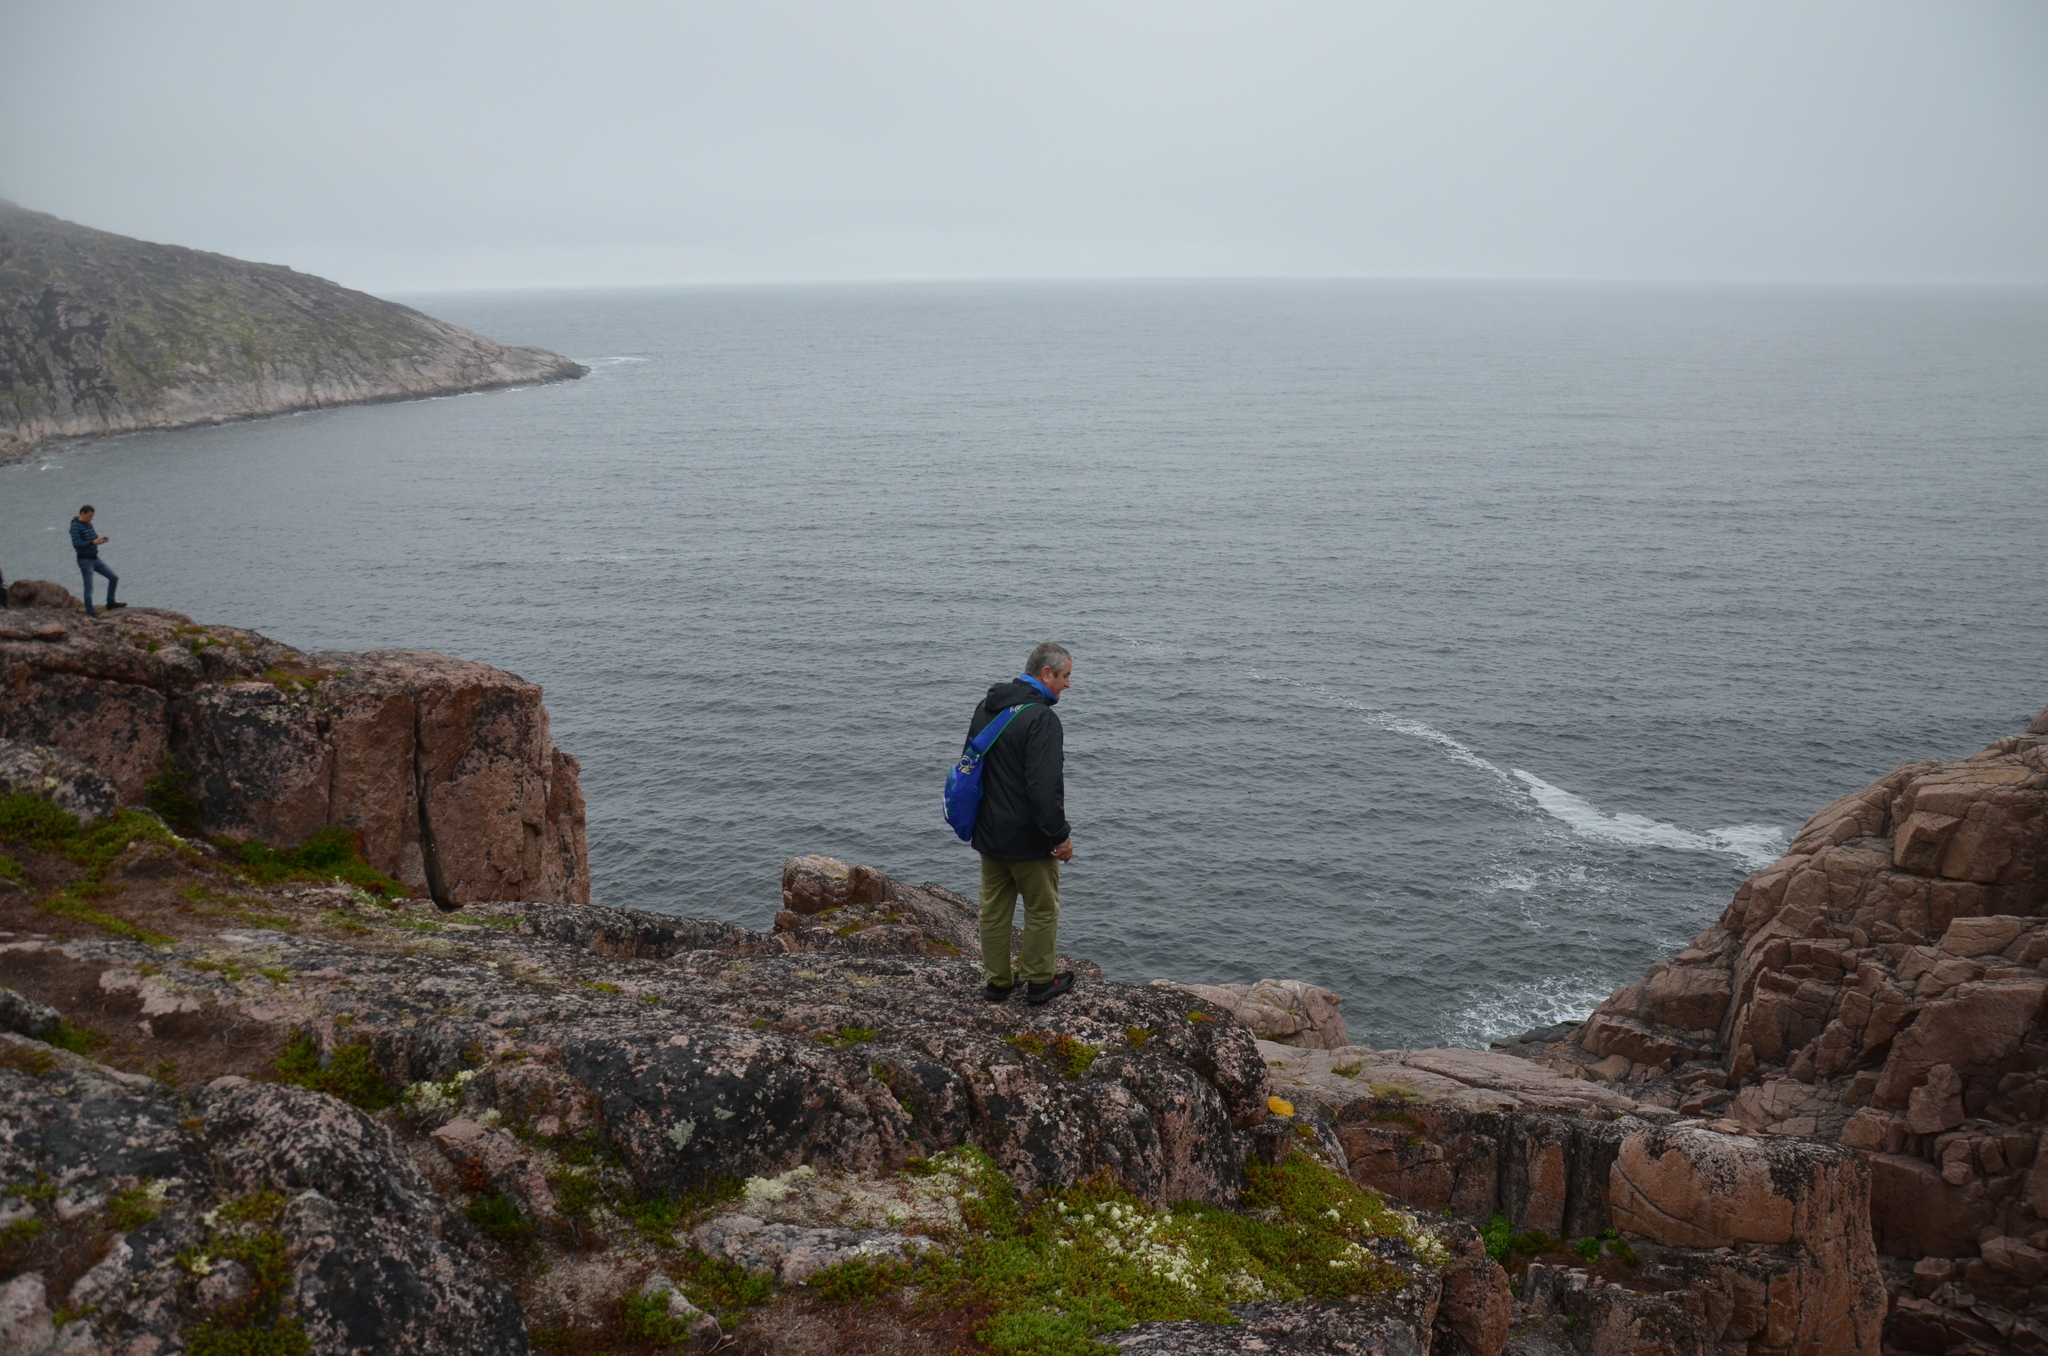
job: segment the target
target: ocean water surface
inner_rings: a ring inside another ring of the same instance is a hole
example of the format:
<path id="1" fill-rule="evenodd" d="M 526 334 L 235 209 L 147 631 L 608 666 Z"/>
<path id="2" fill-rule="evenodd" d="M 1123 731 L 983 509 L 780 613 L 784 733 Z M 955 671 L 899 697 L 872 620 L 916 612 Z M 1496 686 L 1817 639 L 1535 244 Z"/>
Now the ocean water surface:
<path id="1" fill-rule="evenodd" d="M 505 342 L 546 345 L 594 368 L 580 383 L 57 446 L 0 472 L 0 571 L 76 584 L 63 524 L 91 500 L 128 600 L 258 629 L 302 648 L 423 647 L 492 662 L 545 685 L 558 742 L 583 760 L 596 901 L 768 924 L 784 857 L 818 851 L 973 893 L 976 860 L 942 825 L 938 790 L 975 700 L 1047 637 L 1078 655 L 1064 718 L 1078 856 L 1065 881 L 1062 944 L 1124 980 L 1304 978 L 1339 992 L 1354 1039 L 1379 1045 L 1467 1044 L 1583 1012 L 1705 926 L 1810 812 L 1909 758 L 1963 755 L 2031 720 L 2048 695 L 2048 293 L 2023 291 L 1310 282 L 798 287 L 406 298 Z"/>

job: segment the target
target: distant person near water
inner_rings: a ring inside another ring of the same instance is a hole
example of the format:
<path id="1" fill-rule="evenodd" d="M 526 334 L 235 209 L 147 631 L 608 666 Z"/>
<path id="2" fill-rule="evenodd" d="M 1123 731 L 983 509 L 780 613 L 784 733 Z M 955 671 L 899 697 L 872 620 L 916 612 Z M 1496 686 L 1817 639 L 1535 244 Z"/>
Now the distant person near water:
<path id="1" fill-rule="evenodd" d="M 95 535 L 93 524 L 95 508 L 85 504 L 70 525 L 70 535 L 82 577 L 84 609 L 88 616 L 98 616 L 93 604 L 94 574 L 102 575 L 108 580 L 105 607 L 110 611 L 128 606 L 114 600 L 120 577 L 99 556 L 97 548 L 108 541 L 108 537 Z"/>
<path id="2" fill-rule="evenodd" d="M 1045 641 L 1031 651 L 1024 674 L 993 686 L 971 717 L 969 742 L 1005 712 L 1018 708 L 983 756 L 981 799 L 971 842 L 981 857 L 980 930 L 987 999 L 1002 1002 L 1023 978 L 1028 1003 L 1042 1004 L 1073 989 L 1073 972 L 1055 972 L 1061 865 L 1073 859 L 1074 847 L 1064 808 L 1063 729 L 1052 708 L 1070 685 L 1073 659 L 1065 647 Z M 1020 893 L 1025 911 L 1023 948 L 1013 973 L 1011 950 L 1013 915 Z"/>

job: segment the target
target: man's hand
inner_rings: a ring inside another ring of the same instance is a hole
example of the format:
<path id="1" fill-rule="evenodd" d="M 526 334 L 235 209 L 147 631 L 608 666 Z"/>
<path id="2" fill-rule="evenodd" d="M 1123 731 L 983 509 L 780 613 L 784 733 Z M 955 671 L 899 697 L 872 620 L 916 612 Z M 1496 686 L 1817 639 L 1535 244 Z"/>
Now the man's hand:
<path id="1" fill-rule="evenodd" d="M 102 535 L 101 537 L 95 538 L 94 545 L 106 544 L 111 539 Z"/>
<path id="2" fill-rule="evenodd" d="M 1050 857 L 1063 863 L 1071 862 L 1074 855 L 1073 840 L 1069 837 L 1050 851 Z"/>

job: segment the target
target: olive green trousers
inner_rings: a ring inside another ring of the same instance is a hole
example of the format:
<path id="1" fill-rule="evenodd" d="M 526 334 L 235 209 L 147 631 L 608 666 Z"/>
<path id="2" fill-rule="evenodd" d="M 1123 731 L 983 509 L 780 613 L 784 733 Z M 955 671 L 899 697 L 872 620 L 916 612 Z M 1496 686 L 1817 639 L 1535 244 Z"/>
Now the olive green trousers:
<path id="1" fill-rule="evenodd" d="M 1019 978 L 1030 983 L 1048 983 L 1054 980 L 1059 908 L 1060 863 L 1051 857 L 1024 861 L 1005 861 L 982 856 L 979 925 L 984 970 L 990 983 L 1006 988 Z M 1020 893 L 1024 902 L 1025 915 L 1023 945 L 1013 975 L 1011 950 L 1014 909 Z"/>

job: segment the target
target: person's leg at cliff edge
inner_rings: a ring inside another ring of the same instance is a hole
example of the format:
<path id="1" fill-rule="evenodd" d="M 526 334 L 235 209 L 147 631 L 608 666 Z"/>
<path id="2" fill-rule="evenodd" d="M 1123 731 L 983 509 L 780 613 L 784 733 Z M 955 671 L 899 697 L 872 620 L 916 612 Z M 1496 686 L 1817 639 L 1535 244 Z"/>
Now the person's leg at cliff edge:
<path id="1" fill-rule="evenodd" d="M 115 596 L 120 577 L 102 560 L 96 558 L 79 562 L 83 576 L 85 609 L 89 615 L 95 615 L 92 603 L 93 577 L 96 573 L 108 580 L 104 605 L 105 610 L 111 611 L 127 606 L 116 601 Z"/>
<path id="2" fill-rule="evenodd" d="M 1003 1002 L 1023 977 L 1027 1002 L 1039 1005 L 1073 989 L 1072 972 L 1055 973 L 1061 864 L 1072 861 L 1075 847 L 1064 811 L 1063 731 L 1053 707 L 1071 684 L 1073 658 L 1063 646 L 1045 641 L 1032 649 L 1023 674 L 992 686 L 973 714 L 967 736 L 970 742 L 996 719 L 1010 713 L 982 757 L 981 799 L 971 842 L 982 859 L 980 926 L 987 999 Z M 1021 894 L 1025 904 L 1025 940 L 1022 955 L 1013 967 L 1010 943 L 1016 900 Z"/>
<path id="3" fill-rule="evenodd" d="M 1026 984 L 1027 1001 L 1040 994 L 1051 997 L 1060 977 L 1055 972 L 1059 910 L 1059 862 L 1051 858 L 1014 862 L 982 857 L 979 925 L 984 969 L 993 998 L 998 990 L 1005 997 L 1020 977 Z M 1014 905 L 1021 894 L 1024 905 L 1023 946 L 1012 967 Z M 1070 974 L 1058 992 L 1071 988 Z"/>

